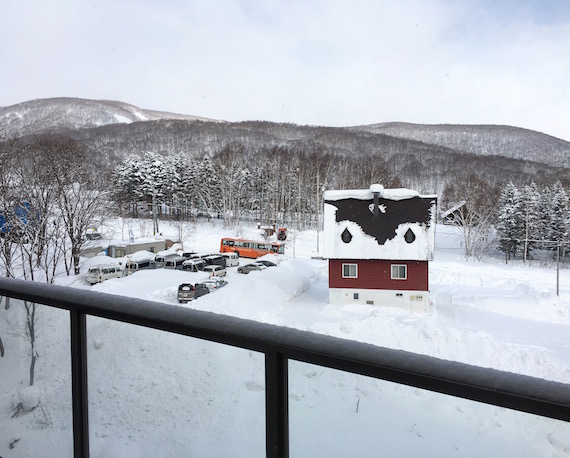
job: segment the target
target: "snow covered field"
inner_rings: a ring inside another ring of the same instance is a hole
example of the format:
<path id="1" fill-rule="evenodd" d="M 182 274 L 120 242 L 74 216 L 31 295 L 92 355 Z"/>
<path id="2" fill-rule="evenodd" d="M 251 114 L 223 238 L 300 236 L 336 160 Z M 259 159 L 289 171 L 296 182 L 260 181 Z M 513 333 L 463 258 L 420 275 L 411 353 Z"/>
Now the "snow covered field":
<path id="1" fill-rule="evenodd" d="M 428 314 L 412 314 L 406 310 L 366 306 L 333 306 L 328 304 L 327 261 L 310 258 L 323 252 L 316 248 L 316 231 L 290 232 L 285 256 L 279 257 L 279 266 L 241 276 L 231 267 L 226 287 L 183 306 L 341 337 L 477 365 L 570 383 L 570 269 L 560 270 L 560 297 L 556 297 L 556 271 L 553 265 L 505 263 L 500 254 L 480 262 L 464 260 L 459 238 L 450 227 L 437 226 L 435 259 L 430 265 L 430 296 L 434 304 Z M 96 318 L 88 318 L 91 457 L 264 457 L 264 360 L 260 354 Z M 552 457 L 570 456 L 570 424 L 563 423 L 291 361 L 290 384 L 291 457 L 451 456 Z M 68 313 L 43 307 L 39 321 L 39 353 L 35 385 L 41 396 L 40 407 L 12 418 L 19 390 L 27 385 L 28 361 L 26 341 L 13 335 L 22 310 L 14 305 L 8 310 L 1 309 L 0 330 L 7 352 L 0 362 L 0 457 L 72 456 Z M 141 271 L 130 276 L 89 286 L 83 278 L 88 266 L 100 260 L 86 258 L 81 276 L 61 278 L 60 284 L 161 302 L 175 307 L 178 284 L 199 281 L 205 274 L 165 270 Z M 196 226 L 183 248 L 216 253 L 222 236 L 236 236 L 236 232 L 206 223 Z M 256 229 L 244 227 L 239 230 L 241 236 L 259 238 Z M 163 226 L 163 235 L 175 237 L 176 229 Z"/>

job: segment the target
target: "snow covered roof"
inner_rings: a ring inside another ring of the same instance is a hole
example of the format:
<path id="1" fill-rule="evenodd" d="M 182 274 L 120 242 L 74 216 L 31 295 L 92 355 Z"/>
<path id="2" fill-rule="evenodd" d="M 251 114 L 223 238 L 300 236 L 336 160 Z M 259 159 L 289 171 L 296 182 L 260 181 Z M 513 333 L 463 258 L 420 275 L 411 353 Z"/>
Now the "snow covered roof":
<path id="1" fill-rule="evenodd" d="M 433 260 L 437 196 L 421 196 L 417 191 L 402 188 L 394 189 L 385 189 L 379 185 L 372 185 L 369 189 L 359 190 L 325 191 L 324 196 L 324 242 L 323 253 L 326 258 L 341 259 L 378 259 L 411 260 Z"/>
<path id="2" fill-rule="evenodd" d="M 325 201 L 328 200 L 332 201 L 335 200 L 340 200 L 348 198 L 367 200 L 372 199 L 375 192 L 379 193 L 379 197 L 392 200 L 401 200 L 410 198 L 420 196 L 418 192 L 410 189 L 402 188 L 386 189 L 381 185 L 371 185 L 369 189 L 357 190 L 331 190 L 325 191 L 324 196 Z"/>
<path id="3" fill-rule="evenodd" d="M 454 212 L 459 209 L 466 204 L 466 201 L 462 201 L 457 204 L 453 206 L 442 214 L 442 218 L 445 218 Z"/>

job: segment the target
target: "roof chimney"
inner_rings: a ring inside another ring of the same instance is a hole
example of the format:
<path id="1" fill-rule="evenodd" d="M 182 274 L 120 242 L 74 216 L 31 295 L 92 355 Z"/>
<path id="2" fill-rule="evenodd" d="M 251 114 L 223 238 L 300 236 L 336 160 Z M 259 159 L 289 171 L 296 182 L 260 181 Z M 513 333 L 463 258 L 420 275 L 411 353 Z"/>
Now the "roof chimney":
<path id="1" fill-rule="evenodd" d="M 370 186 L 370 190 L 373 194 L 374 198 L 374 208 L 373 215 L 376 219 L 379 215 L 379 197 L 380 193 L 383 193 L 383 186 L 378 184 L 374 184 Z"/>

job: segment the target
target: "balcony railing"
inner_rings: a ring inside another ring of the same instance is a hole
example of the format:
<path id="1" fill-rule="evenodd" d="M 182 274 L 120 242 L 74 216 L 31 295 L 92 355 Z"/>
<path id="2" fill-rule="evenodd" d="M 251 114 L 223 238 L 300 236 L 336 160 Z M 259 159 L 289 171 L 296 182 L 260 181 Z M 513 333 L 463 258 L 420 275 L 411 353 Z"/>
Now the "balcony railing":
<path id="1" fill-rule="evenodd" d="M 537 415 L 570 422 L 570 385 L 501 371 L 493 370 L 348 340 L 221 315 L 131 298 L 0 277 L 0 295 L 34 302 L 70 311 L 74 457 L 89 457 L 89 430 L 88 426 L 86 316 L 90 315 L 197 338 L 259 352 L 265 354 L 266 456 L 271 457 L 287 457 L 289 452 L 288 361 L 294 360 L 358 374 L 396 383 Z"/>

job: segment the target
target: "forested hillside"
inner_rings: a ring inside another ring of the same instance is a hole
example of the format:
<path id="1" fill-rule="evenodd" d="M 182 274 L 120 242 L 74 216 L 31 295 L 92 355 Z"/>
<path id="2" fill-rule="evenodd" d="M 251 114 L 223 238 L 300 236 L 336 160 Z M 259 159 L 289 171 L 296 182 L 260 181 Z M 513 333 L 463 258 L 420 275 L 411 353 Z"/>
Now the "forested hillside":
<path id="1" fill-rule="evenodd" d="M 480 155 L 495 156 L 527 160 L 554 166 L 570 167 L 570 143 L 551 136 L 530 130 L 509 126 L 487 125 L 425 125 L 405 123 L 382 123 L 373 125 L 357 127 L 358 130 L 389 135 L 397 137 L 421 141 L 429 144 L 442 146 L 456 150 Z"/>

